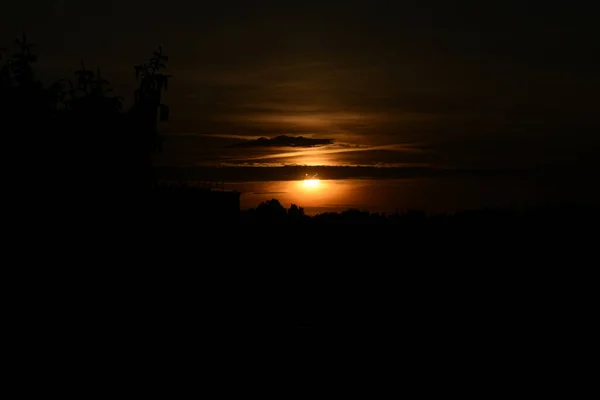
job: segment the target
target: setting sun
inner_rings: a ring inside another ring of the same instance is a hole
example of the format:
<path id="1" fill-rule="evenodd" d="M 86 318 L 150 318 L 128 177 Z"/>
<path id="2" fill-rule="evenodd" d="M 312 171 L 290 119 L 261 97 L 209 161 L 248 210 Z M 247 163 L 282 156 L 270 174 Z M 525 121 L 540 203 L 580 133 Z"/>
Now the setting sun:
<path id="1" fill-rule="evenodd" d="M 318 179 L 307 179 L 303 181 L 304 188 L 313 189 L 318 187 L 320 183 L 320 180 Z"/>

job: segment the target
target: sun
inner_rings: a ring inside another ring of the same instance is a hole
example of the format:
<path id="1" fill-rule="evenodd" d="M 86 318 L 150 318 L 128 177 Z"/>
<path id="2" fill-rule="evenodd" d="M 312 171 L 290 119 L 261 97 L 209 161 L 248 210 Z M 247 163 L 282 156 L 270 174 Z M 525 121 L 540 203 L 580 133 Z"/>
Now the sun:
<path id="1" fill-rule="evenodd" d="M 306 179 L 304 180 L 303 181 L 303 186 L 308 189 L 313 189 L 317 188 L 320 184 L 320 180 L 318 179 Z"/>

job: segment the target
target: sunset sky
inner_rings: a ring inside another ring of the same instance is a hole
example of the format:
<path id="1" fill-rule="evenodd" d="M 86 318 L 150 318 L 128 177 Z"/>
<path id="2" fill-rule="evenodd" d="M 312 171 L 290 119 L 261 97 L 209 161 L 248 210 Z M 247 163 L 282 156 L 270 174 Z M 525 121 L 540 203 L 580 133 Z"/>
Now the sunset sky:
<path id="1" fill-rule="evenodd" d="M 24 0 L 3 6 L 0 27 L 0 44 L 7 45 L 24 30 L 38 47 L 40 75 L 49 79 L 70 76 L 82 58 L 90 68 L 100 67 L 120 95 L 131 101 L 134 82 L 133 65 L 145 59 L 157 45 L 162 45 L 170 58 L 171 85 L 164 100 L 171 106 L 171 121 L 162 128 L 167 137 L 161 162 L 167 165 L 362 165 L 507 170 L 526 169 L 588 172 L 597 168 L 600 73 L 600 26 L 589 2 L 538 1 L 466 2 L 438 1 L 243 1 L 209 2 L 139 0 L 90 2 L 71 0 Z M 282 135 L 333 139 L 331 144 L 310 148 L 268 147 L 227 147 L 245 140 Z"/>

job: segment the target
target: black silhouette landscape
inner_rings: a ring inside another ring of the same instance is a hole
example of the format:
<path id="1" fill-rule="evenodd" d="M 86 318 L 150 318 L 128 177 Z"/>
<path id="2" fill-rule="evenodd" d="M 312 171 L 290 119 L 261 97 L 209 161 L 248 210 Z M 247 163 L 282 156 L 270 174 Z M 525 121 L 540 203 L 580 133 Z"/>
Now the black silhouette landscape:
<path id="1" fill-rule="evenodd" d="M 590 396 L 595 343 L 597 233 L 600 222 L 600 86 L 597 12 L 577 2 L 517 1 L 456 3 L 447 1 L 413 2 L 392 1 L 200 2 L 32 0 L 7 2 L 0 11 L 0 128 L 2 133 L 4 260 L 2 315 L 7 392 L 15 385 L 26 395 L 35 387 L 44 395 L 80 393 L 78 397 L 128 395 L 122 383 L 136 384 L 135 393 L 167 398 L 186 397 L 185 383 L 193 383 L 201 396 L 218 384 L 217 394 L 227 397 L 234 386 L 247 397 L 272 393 L 281 398 L 336 395 L 367 380 L 358 374 L 367 368 L 379 376 L 362 397 L 385 397 L 380 382 L 386 380 L 401 397 L 414 385 L 424 398 L 434 386 L 446 396 L 475 394 L 479 397 L 551 394 L 569 399 Z M 345 377 L 333 392 L 310 387 L 331 379 L 337 373 Z M 151 369 L 152 385 L 134 378 Z M 166 378 L 170 371 L 178 376 L 177 384 Z"/>

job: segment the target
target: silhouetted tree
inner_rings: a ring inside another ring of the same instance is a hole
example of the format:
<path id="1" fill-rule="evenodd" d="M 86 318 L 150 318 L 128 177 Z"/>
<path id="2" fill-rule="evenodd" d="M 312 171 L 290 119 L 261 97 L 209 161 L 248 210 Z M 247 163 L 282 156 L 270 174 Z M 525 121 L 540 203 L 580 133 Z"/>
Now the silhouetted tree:
<path id="1" fill-rule="evenodd" d="M 296 204 L 292 204 L 288 211 L 288 220 L 291 222 L 300 222 L 304 220 L 306 216 L 304 210 L 304 208 L 300 207 L 299 208 Z"/>
<path id="2" fill-rule="evenodd" d="M 158 120 L 164 121 L 168 120 L 169 109 L 166 105 L 162 103 L 162 91 L 168 89 L 168 82 L 171 76 L 162 72 L 166 67 L 166 62 L 168 62 L 168 56 L 164 55 L 161 46 L 153 54 L 149 62 L 135 66 L 136 76 L 139 82 L 139 86 L 135 93 L 135 103 L 132 111 L 135 115 L 138 122 L 144 131 L 148 134 L 147 138 L 150 151 L 159 151 L 161 147 L 157 127 Z"/>
<path id="3" fill-rule="evenodd" d="M 3 62 L 0 68 L 0 111 L 5 132 L 4 139 L 10 142 L 6 144 L 11 150 L 10 156 L 24 157 L 25 153 L 37 159 L 44 154 L 35 154 L 38 144 L 43 147 L 39 141 L 44 139 L 41 127 L 48 128 L 47 123 L 48 119 L 51 115 L 52 108 L 47 100 L 43 86 L 34 76 L 33 65 L 38 59 L 32 50 L 34 45 L 28 41 L 27 37 L 24 33 L 21 38 L 14 40 L 15 51 L 7 58 Z"/>
<path id="4" fill-rule="evenodd" d="M 92 71 L 85 68 L 83 61 L 81 61 L 81 68 L 77 71 L 75 73 L 77 80 L 77 87 L 82 93 L 83 97 L 90 94 L 94 78 L 94 75 Z"/>
<path id="5" fill-rule="evenodd" d="M 41 83 L 35 80 L 33 69 L 33 63 L 37 62 L 37 57 L 31 49 L 35 46 L 29 42 L 25 34 L 21 38 L 15 40 L 16 51 L 3 63 L 1 71 L 1 82 L 3 91 L 13 89 L 13 92 L 7 95 L 14 97 L 20 94 L 19 99 L 15 98 L 15 102 L 29 96 L 28 100 L 33 100 L 32 96 L 38 94 L 32 91 L 41 89 Z"/>
<path id="6" fill-rule="evenodd" d="M 75 86 L 70 80 L 69 85 L 68 99 L 65 105 L 68 108 L 83 113 L 88 119 L 88 123 L 97 123 L 99 118 L 107 119 L 112 119 L 122 112 L 122 98 L 118 96 L 113 96 L 108 81 L 102 78 L 98 68 L 96 76 L 91 70 L 86 69 L 82 60 L 80 69 L 75 72 L 76 80 Z"/>
<path id="7" fill-rule="evenodd" d="M 168 107 L 162 103 L 162 91 L 167 89 L 169 76 L 163 73 L 167 59 L 160 48 L 153 55 L 148 63 L 136 66 L 136 77 L 139 81 L 139 87 L 135 92 L 135 103 L 128 112 L 124 112 L 121 97 L 115 96 L 98 68 L 95 74 L 82 63 L 73 80 L 65 79 L 58 80 L 46 88 L 35 76 L 33 66 L 37 61 L 33 45 L 24 34 L 14 42 L 15 50 L 11 53 L 2 53 L 0 59 L 0 119 L 3 125 L 5 156 L 11 165 L 23 167 L 11 169 L 12 177 L 24 187 L 17 191 L 32 202 L 39 198 L 39 193 L 51 188 L 55 196 L 45 204 L 53 204 L 73 212 L 82 207 L 87 210 L 94 209 L 99 216 L 99 210 L 115 211 L 118 204 L 137 210 L 142 195 L 147 196 L 156 181 L 152 166 L 152 156 L 159 148 L 157 122 L 168 120 Z M 36 191 L 38 196 L 28 195 L 24 189 Z M 91 208 L 91 202 L 103 206 Z"/>
<path id="8" fill-rule="evenodd" d="M 280 203 L 276 198 L 260 203 L 256 210 L 256 217 L 258 222 L 281 223 L 286 222 L 287 216 L 286 210 Z"/>
<path id="9" fill-rule="evenodd" d="M 32 49 L 35 45 L 28 41 L 27 37 L 24 32 L 21 38 L 15 39 L 15 45 L 17 46 L 17 50 L 8 62 L 10 66 L 10 71 L 13 75 L 15 83 L 21 86 L 25 86 L 34 82 L 33 67 L 31 65 L 37 61 L 37 56 L 33 54 Z"/>
<path id="10" fill-rule="evenodd" d="M 46 92 L 46 96 L 50 106 L 56 113 L 64 108 L 66 99 L 67 93 L 65 89 L 65 80 L 61 79 L 54 82 L 47 88 Z"/>
<path id="11" fill-rule="evenodd" d="M 135 181 L 146 187 L 151 187 L 156 185 L 156 175 L 153 168 L 155 155 L 161 150 L 161 141 L 158 130 L 158 122 L 168 120 L 168 107 L 162 103 L 162 92 L 168 88 L 168 81 L 171 76 L 163 73 L 168 59 L 159 46 L 159 50 L 154 52 L 149 62 L 135 66 L 136 78 L 140 84 L 135 92 L 134 104 L 126 115 L 126 128 L 120 140 L 124 150 L 123 154 L 130 163 L 131 180 Z"/>

